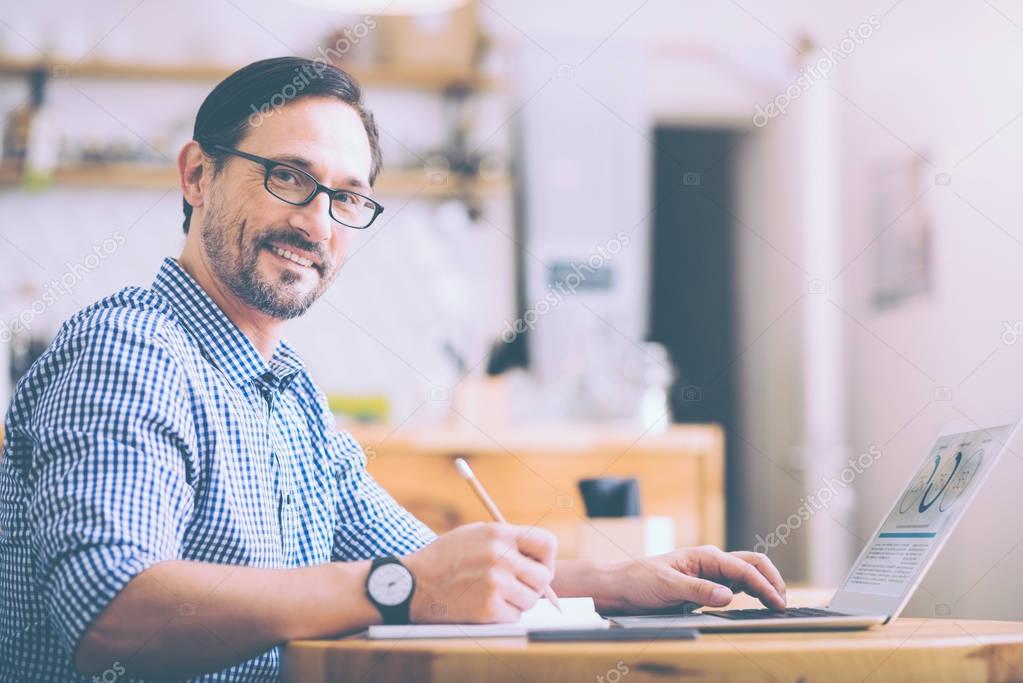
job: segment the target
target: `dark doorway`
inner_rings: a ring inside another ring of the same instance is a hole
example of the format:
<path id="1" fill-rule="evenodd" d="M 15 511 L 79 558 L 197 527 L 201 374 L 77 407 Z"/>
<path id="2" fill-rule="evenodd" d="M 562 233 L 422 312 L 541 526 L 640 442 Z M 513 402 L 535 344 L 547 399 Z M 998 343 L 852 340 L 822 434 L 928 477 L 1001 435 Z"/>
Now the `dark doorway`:
<path id="1" fill-rule="evenodd" d="M 738 424 L 738 398 L 736 391 L 735 293 L 733 247 L 733 149 L 740 135 L 732 130 L 661 127 L 655 129 L 654 172 L 655 183 L 652 246 L 650 339 L 665 345 L 679 373 L 669 398 L 674 422 L 719 422 L 726 431 L 725 479 L 726 483 L 726 543 L 730 548 L 741 541 L 742 500 L 739 475 L 733 454 Z"/>

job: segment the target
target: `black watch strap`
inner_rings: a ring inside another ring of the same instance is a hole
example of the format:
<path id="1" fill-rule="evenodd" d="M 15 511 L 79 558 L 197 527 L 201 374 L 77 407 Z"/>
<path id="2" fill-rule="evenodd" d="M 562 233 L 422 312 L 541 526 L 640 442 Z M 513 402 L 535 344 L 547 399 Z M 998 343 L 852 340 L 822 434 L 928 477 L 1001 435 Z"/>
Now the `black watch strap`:
<path id="1" fill-rule="evenodd" d="M 399 564 L 408 571 L 407 567 L 395 556 L 387 556 L 373 559 L 370 570 L 367 576 L 365 590 L 367 597 L 380 613 L 383 619 L 384 624 L 391 625 L 406 625 L 410 623 L 410 608 L 415 589 L 415 581 L 409 570 L 413 584 L 408 596 L 403 602 L 393 605 L 386 605 L 378 602 L 371 593 L 369 589 L 369 582 L 375 570 L 379 567 L 390 564 Z"/>

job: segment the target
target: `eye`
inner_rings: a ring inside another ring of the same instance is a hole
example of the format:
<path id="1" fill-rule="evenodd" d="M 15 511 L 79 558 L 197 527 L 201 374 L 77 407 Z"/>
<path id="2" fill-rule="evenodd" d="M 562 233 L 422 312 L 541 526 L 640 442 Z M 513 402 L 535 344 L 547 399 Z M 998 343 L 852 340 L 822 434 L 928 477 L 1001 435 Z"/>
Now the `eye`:
<path id="1" fill-rule="evenodd" d="M 305 184 L 305 179 L 294 170 L 283 166 L 276 166 L 271 171 L 271 177 L 273 181 L 280 183 L 297 186 Z"/>
<path id="2" fill-rule="evenodd" d="M 335 201 L 346 206 L 354 206 L 358 204 L 359 197 L 354 194 L 349 192 L 342 191 L 334 194 L 334 201 Z"/>

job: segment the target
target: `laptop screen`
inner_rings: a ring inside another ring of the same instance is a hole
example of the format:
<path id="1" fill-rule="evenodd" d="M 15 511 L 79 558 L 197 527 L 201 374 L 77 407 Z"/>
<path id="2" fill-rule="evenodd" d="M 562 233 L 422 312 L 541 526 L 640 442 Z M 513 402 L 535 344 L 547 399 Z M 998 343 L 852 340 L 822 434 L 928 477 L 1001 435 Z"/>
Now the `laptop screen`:
<path id="1" fill-rule="evenodd" d="M 1014 424 L 981 430 L 941 435 L 878 531 L 861 554 L 841 590 L 847 592 L 892 598 L 901 605 L 915 585 L 937 549 L 943 544 L 977 488 L 1010 438 Z"/>

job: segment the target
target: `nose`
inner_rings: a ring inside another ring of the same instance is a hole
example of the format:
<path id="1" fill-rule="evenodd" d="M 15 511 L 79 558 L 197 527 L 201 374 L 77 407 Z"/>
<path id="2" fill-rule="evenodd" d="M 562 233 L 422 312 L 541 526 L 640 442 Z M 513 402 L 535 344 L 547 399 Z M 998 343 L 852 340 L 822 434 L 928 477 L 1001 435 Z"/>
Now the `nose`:
<path id="1" fill-rule="evenodd" d="M 308 241 L 316 243 L 324 242 L 329 240 L 334 230 L 334 222 L 329 213 L 329 207 L 330 200 L 327 194 L 321 192 L 307 205 L 295 208 L 291 215 L 290 225 L 303 233 Z"/>

